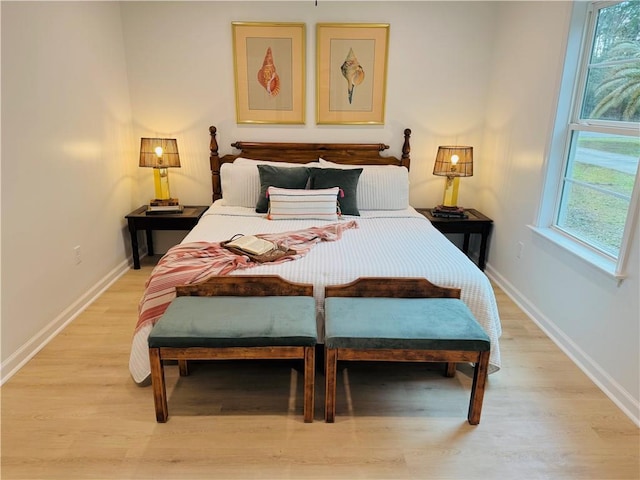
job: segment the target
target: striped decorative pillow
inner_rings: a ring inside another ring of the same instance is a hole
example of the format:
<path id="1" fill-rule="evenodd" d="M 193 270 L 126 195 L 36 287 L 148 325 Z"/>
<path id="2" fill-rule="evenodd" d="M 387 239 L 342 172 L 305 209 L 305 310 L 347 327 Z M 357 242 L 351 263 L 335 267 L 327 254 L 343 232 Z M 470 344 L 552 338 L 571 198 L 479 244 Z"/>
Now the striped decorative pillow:
<path id="1" fill-rule="evenodd" d="M 323 189 L 312 190 L 300 189 L 286 189 L 274 187 L 268 187 L 269 213 L 267 218 L 274 220 L 283 219 L 319 219 L 336 221 L 338 217 L 337 203 L 337 199 L 339 191 L 338 187 Z"/>

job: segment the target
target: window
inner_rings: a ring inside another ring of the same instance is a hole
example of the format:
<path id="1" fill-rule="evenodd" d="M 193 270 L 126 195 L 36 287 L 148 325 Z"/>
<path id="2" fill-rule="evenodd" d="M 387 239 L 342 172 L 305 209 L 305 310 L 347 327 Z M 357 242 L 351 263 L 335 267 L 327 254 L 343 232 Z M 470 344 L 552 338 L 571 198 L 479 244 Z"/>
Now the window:
<path id="1" fill-rule="evenodd" d="M 558 174 L 547 178 L 547 222 L 543 221 L 564 238 L 570 249 L 583 248 L 613 265 L 613 273 L 621 277 L 626 252 L 625 248 L 635 220 L 638 200 L 638 166 L 640 155 L 640 1 L 596 2 L 585 5 L 577 5 L 576 10 L 582 8 L 581 22 L 573 21 L 572 32 L 581 26 L 582 41 L 568 44 L 566 70 L 574 70 L 575 76 L 565 74 L 560 95 L 573 100 L 564 107 L 561 97 L 556 123 L 555 136 L 550 154 L 561 160 L 550 163 L 550 168 L 557 167 Z"/>

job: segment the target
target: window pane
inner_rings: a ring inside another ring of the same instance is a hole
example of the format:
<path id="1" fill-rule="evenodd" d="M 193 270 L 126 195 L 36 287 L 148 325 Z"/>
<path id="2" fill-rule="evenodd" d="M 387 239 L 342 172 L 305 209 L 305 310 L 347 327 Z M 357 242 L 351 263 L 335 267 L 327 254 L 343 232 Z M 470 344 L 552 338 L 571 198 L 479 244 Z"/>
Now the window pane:
<path id="1" fill-rule="evenodd" d="M 581 119 L 640 122 L 640 59 L 632 63 L 620 64 L 611 66 L 597 67 L 588 68 L 587 81 L 581 115 Z"/>
<path id="2" fill-rule="evenodd" d="M 563 189 L 563 194 L 558 215 L 557 226 L 584 242 L 615 257 L 618 257 L 628 211 L 640 154 L 640 138 L 617 135 L 577 131 L 573 133 L 569 162 L 567 167 Z"/>
<path id="3" fill-rule="evenodd" d="M 640 2 L 628 1 L 600 9 L 597 22 L 587 74 L 587 79 L 580 117 L 584 119 L 591 119 L 640 122 Z"/>
<path id="4" fill-rule="evenodd" d="M 618 4 L 599 9 L 590 62 L 593 64 L 611 60 L 612 57 L 629 59 L 633 57 L 633 51 L 628 49 L 623 49 L 617 52 L 611 52 L 620 45 L 625 43 L 636 44 L 640 39 L 638 36 L 640 29 L 640 3 L 636 1 L 626 1 Z"/>

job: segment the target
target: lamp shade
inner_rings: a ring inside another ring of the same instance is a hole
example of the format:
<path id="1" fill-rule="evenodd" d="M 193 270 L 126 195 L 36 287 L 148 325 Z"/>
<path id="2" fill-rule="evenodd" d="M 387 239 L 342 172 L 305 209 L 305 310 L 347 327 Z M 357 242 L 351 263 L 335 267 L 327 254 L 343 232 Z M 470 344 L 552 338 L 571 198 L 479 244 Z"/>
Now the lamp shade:
<path id="1" fill-rule="evenodd" d="M 473 175 L 473 147 L 467 146 L 439 146 L 434 166 L 433 174 L 436 175 L 451 177 L 465 177 Z"/>
<path id="2" fill-rule="evenodd" d="M 180 167 L 180 161 L 176 139 L 154 138 L 142 138 L 141 141 L 139 167 L 161 168 Z"/>

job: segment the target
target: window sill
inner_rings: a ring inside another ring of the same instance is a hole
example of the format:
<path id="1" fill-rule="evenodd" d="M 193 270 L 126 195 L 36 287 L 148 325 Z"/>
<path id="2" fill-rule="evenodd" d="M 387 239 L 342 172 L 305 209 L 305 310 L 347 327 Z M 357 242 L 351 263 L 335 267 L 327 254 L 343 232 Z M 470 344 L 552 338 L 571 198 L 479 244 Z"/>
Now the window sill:
<path id="1" fill-rule="evenodd" d="M 567 236 L 551 228 L 545 227 L 538 227 L 530 225 L 528 227 L 536 234 L 560 247 L 611 277 L 615 279 L 620 283 L 627 276 L 617 270 L 618 265 L 614 260 L 590 248 L 579 243 Z"/>

